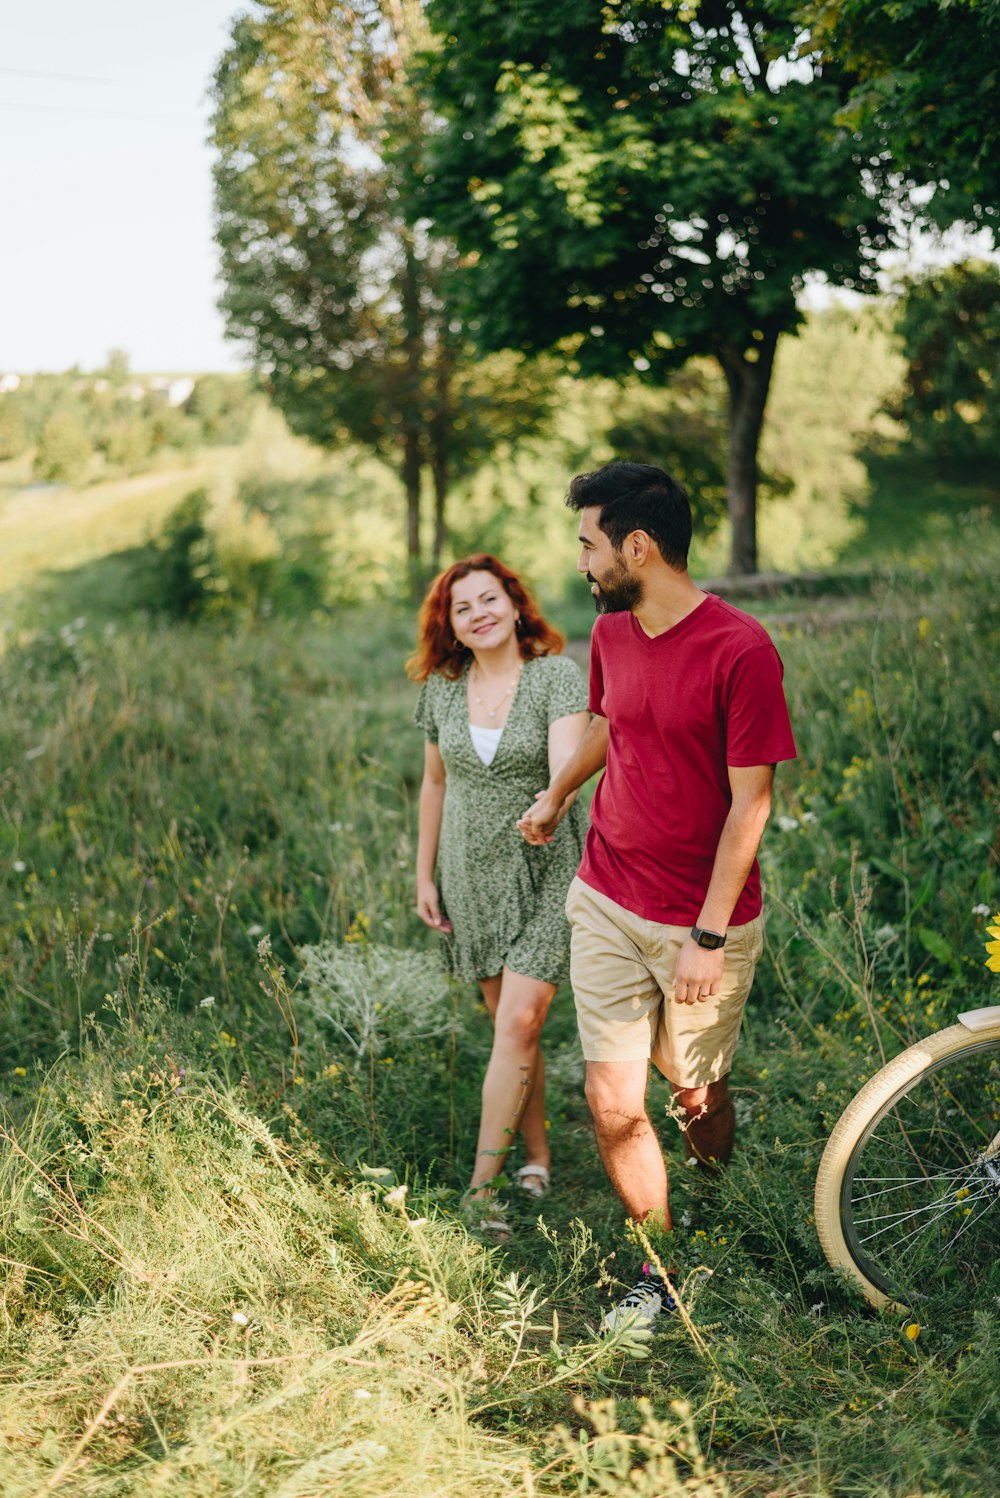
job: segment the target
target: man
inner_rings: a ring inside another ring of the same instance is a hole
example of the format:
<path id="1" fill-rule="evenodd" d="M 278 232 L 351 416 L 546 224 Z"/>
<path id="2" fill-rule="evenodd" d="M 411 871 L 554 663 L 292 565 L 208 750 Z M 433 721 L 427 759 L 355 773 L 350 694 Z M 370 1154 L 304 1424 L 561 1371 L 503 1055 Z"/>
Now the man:
<path id="1" fill-rule="evenodd" d="M 686 1152 L 712 1170 L 730 1159 L 735 1121 L 726 1081 L 763 937 L 757 848 L 770 810 L 774 765 L 795 756 L 777 651 L 759 622 L 695 585 L 686 569 L 692 519 L 686 491 L 662 469 L 639 463 L 615 462 L 572 480 L 566 503 L 580 514 L 580 570 L 590 581 L 599 616 L 592 636 L 589 727 L 576 752 L 518 824 L 529 842 L 549 841 L 568 797 L 601 768 L 583 861 L 566 900 L 572 927 L 571 973 L 586 1064 L 586 1089 L 603 1163 L 629 1217 L 655 1230 L 671 1227 L 665 1162 L 644 1103 L 650 1058 L 671 1084 L 684 1124 Z M 603 1320 L 607 1331 L 629 1319 L 651 1326 L 660 1312 L 675 1308 L 669 1282 L 645 1268 L 635 1286 Z"/>

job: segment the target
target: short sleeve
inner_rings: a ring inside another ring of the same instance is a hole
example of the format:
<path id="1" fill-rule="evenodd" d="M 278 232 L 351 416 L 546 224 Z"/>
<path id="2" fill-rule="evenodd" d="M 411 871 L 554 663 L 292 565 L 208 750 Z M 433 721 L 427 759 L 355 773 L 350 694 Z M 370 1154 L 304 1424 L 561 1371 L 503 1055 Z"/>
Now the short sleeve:
<path id="1" fill-rule="evenodd" d="M 432 674 L 422 685 L 413 714 L 413 723 L 422 730 L 427 741 L 437 745 L 439 735 L 439 727 L 436 714 L 436 706 L 439 695 L 436 688 L 436 679 Z"/>
<path id="2" fill-rule="evenodd" d="M 561 718 L 587 710 L 587 692 L 581 671 L 573 660 L 564 656 L 549 657 L 550 664 L 547 671 L 546 688 L 546 722 L 550 724 Z"/>
<path id="3" fill-rule="evenodd" d="M 596 623 L 591 638 L 590 662 L 589 709 L 592 713 L 602 716 L 606 716 L 603 709 L 604 683 L 599 641 L 599 631 Z"/>
<path id="4" fill-rule="evenodd" d="M 739 768 L 796 759 L 797 755 L 782 684 L 783 666 L 777 651 L 769 640 L 742 655 L 733 669 L 728 686 L 726 726 L 726 763 Z"/>

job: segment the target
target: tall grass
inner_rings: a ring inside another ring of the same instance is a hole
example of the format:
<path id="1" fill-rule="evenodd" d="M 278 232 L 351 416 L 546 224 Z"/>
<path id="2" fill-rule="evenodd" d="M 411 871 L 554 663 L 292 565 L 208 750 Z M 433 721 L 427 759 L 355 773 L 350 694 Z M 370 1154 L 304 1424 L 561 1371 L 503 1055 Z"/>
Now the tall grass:
<path id="1" fill-rule="evenodd" d="M 468 1237 L 459 1214 L 490 1030 L 483 1010 L 427 959 L 434 943 L 412 914 L 414 795 L 421 757 L 401 668 L 411 622 L 385 609 L 297 627 L 69 629 L 26 636 L 0 659 L 0 980 L 3 986 L 2 1080 L 0 1486 L 6 1494 L 454 1494 L 838 1495 L 977 1498 L 993 1484 L 999 1339 L 994 1307 L 965 1305 L 947 1279 L 930 1291 L 916 1342 L 889 1316 L 868 1316 L 822 1261 L 811 1222 L 811 1186 L 819 1150 L 841 1106 L 883 1053 L 993 995 L 982 961 L 983 908 L 998 906 L 1000 542 L 974 518 L 958 544 L 912 560 L 834 631 L 821 629 L 823 602 L 779 637 L 801 761 L 782 770 L 763 857 L 770 904 L 769 940 L 733 1076 L 741 1147 L 726 1177 L 712 1183 L 684 1169 L 662 1085 L 649 1095 L 670 1158 L 684 1312 L 652 1342 L 599 1348 L 592 1328 L 648 1249 L 625 1232 L 588 1130 L 570 996 L 558 995 L 547 1030 L 555 1190 L 542 1207 L 516 1206 L 512 1242 L 490 1251 Z"/>

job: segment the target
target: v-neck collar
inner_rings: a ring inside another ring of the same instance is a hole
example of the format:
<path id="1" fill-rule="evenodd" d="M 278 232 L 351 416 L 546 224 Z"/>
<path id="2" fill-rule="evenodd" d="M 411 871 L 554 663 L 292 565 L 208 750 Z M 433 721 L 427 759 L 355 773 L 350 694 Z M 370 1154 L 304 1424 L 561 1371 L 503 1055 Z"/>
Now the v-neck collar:
<path id="1" fill-rule="evenodd" d="M 675 624 L 656 636 L 650 636 L 643 629 L 634 612 L 630 611 L 630 627 L 634 637 L 648 649 L 655 649 L 668 640 L 673 642 L 690 630 L 705 610 L 711 606 L 715 600 L 715 595 L 706 592 L 702 601 Z"/>
<path id="2" fill-rule="evenodd" d="M 473 662 L 467 664 L 460 682 L 462 688 L 461 699 L 465 721 L 466 733 L 470 747 L 478 762 L 486 772 L 491 771 L 502 754 L 506 738 L 506 730 L 510 723 L 520 695 L 525 671 L 533 657 L 524 660 L 512 698 L 506 719 L 500 727 L 500 737 L 492 760 L 487 764 L 480 759 L 474 745 L 470 730 L 472 726 L 469 714 L 468 692 L 470 684 L 469 680 Z"/>

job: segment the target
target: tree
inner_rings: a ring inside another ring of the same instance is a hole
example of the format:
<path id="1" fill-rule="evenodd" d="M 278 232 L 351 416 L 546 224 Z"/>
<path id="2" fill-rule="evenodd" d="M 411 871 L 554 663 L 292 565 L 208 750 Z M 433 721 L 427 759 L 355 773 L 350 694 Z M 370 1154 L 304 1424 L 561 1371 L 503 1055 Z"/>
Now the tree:
<path id="1" fill-rule="evenodd" d="M 57 412 L 46 421 L 41 431 L 34 463 L 35 475 L 44 482 L 71 483 L 85 476 L 93 451 L 93 444 L 86 429 L 77 417 L 68 412 Z"/>
<path id="2" fill-rule="evenodd" d="M 856 81 L 842 117 L 853 128 L 863 127 L 889 153 L 894 167 L 914 185 L 937 187 L 928 205 L 922 196 L 910 201 L 910 214 L 945 227 L 958 219 L 996 227 L 1000 204 L 1000 0 L 897 0 L 873 5 L 870 0 L 815 0 L 805 11 L 815 42 L 826 56 L 837 56 L 850 67 Z"/>
<path id="3" fill-rule="evenodd" d="M 478 370 L 469 363 L 468 339 L 451 291 L 457 258 L 451 245 L 409 221 L 404 210 L 405 181 L 427 122 L 425 107 L 408 74 L 410 59 L 427 36 L 418 0 L 259 0 L 233 24 L 232 41 L 214 75 L 217 233 L 225 288 L 222 305 L 230 334 L 248 345 L 269 390 L 294 430 L 328 446 L 352 440 L 369 446 L 398 469 L 407 496 L 407 549 L 414 575 L 421 569 L 421 476 L 429 470 L 436 499 L 432 558 L 436 565 L 444 542 L 446 497 L 451 483 L 507 435 L 536 426 L 545 408 L 543 391 L 516 359 Z"/>
<path id="4" fill-rule="evenodd" d="M 848 95 L 848 81 L 834 63 L 818 61 L 803 38 L 795 4 L 667 3 L 657 0 L 559 0 L 510 8 L 477 0 L 430 0 L 429 15 L 440 44 L 427 60 L 428 87 L 445 124 L 426 150 L 420 206 L 476 260 L 470 289 L 483 345 L 528 351 L 560 347 L 581 371 L 662 379 L 694 354 L 712 355 L 725 374 L 729 400 L 728 505 L 733 534 L 732 571 L 756 569 L 757 452 L 777 340 L 800 323 L 797 296 L 811 271 L 837 286 L 874 290 L 875 256 L 889 244 L 886 222 L 865 186 L 884 164 L 861 158 L 855 138 L 834 122 Z"/>
<path id="5" fill-rule="evenodd" d="M 996 452 L 1000 439 L 1000 274 L 996 266 L 980 262 L 969 262 L 929 273 L 910 282 L 900 303 L 897 325 L 907 363 L 902 396 L 895 414 L 909 422 L 913 440 L 936 456 L 961 459 Z"/>

